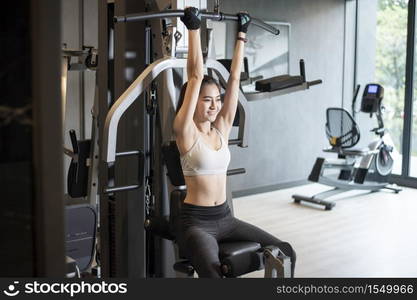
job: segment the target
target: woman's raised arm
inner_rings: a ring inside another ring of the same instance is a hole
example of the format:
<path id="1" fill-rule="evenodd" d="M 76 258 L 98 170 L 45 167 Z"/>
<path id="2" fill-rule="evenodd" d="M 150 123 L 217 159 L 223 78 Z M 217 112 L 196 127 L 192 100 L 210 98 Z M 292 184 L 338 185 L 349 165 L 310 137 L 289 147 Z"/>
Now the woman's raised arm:
<path id="1" fill-rule="evenodd" d="M 215 126 L 226 136 L 228 136 L 232 126 L 236 112 L 238 101 L 238 95 L 240 83 L 240 77 L 244 53 L 244 44 L 246 41 L 246 33 L 251 20 L 250 16 L 246 13 L 238 13 L 238 29 L 237 38 L 232 61 L 229 79 L 228 80 L 223 105 L 214 123 Z"/>
<path id="2" fill-rule="evenodd" d="M 204 75 L 203 68 L 203 61 L 200 37 L 200 24 L 201 22 L 198 9 L 193 7 L 189 7 L 184 10 L 184 17 L 180 18 L 188 29 L 188 46 L 187 69 L 187 74 L 188 78 L 186 90 L 183 103 L 174 120 L 174 130 L 177 135 L 187 134 L 187 131 L 194 130 L 193 123 L 193 118 L 197 103 L 201 84 Z"/>

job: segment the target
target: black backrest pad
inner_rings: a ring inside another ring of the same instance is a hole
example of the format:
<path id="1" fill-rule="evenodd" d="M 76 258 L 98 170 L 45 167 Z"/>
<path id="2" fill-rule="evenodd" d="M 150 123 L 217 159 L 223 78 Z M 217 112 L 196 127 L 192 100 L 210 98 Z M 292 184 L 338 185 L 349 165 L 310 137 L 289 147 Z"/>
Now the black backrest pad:
<path id="1" fill-rule="evenodd" d="M 359 132 L 359 128 L 349 112 L 342 108 L 328 108 L 326 112 L 326 133 L 328 138 L 335 138 L 339 139 L 340 147 L 345 148 L 352 147 L 358 143 L 360 136 Z"/>
<path id="2" fill-rule="evenodd" d="M 183 202 L 186 196 L 186 190 L 174 190 L 173 192 L 172 190 L 170 201 L 170 216 L 171 220 L 172 220 L 180 214 L 182 207 Z"/>
<path id="3" fill-rule="evenodd" d="M 88 182 L 88 176 L 89 168 L 87 165 L 87 160 L 90 155 L 90 150 L 91 140 L 85 140 L 81 141 L 78 141 L 78 160 L 76 161 L 72 159 L 69 167 L 67 179 L 67 187 L 68 193 L 72 198 L 83 197 L 87 196 Z"/>
<path id="4" fill-rule="evenodd" d="M 180 161 L 180 154 L 177 146 L 175 141 L 171 141 L 167 144 L 163 145 L 162 150 L 163 160 L 166 166 L 167 166 L 168 174 L 167 174 L 171 182 L 175 186 L 180 186 L 185 185 L 185 182 Z"/>

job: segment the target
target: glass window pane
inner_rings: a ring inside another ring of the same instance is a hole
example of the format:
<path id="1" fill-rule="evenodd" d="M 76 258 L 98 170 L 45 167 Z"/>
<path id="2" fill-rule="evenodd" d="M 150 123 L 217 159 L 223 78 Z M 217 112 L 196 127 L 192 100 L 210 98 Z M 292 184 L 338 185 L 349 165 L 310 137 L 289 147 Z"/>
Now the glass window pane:
<path id="1" fill-rule="evenodd" d="M 375 80 L 385 87 L 384 105 L 385 109 L 384 118 L 385 127 L 389 130 L 385 138 L 387 143 L 391 142 L 395 147 L 393 154 L 394 162 L 393 174 L 401 174 L 402 160 L 402 145 L 403 133 L 404 111 L 405 73 L 407 46 L 407 30 L 408 0 L 379 0 L 378 6 L 376 38 L 377 42 L 376 49 L 376 57 Z"/>
<path id="2" fill-rule="evenodd" d="M 381 84 L 385 91 L 384 99 L 382 104 L 385 109 L 383 113 L 384 125 L 388 132 L 384 137 L 385 142 L 393 146 L 394 169 L 392 173 L 401 175 L 402 168 L 404 107 L 407 41 L 408 0 L 359 0 L 358 22 L 357 67 L 356 80 L 363 88 L 366 84 L 374 82 Z M 361 138 L 366 145 L 376 137 L 368 130 L 376 126 L 376 120 L 363 113 L 358 113 L 357 118 L 361 131 Z M 360 96 L 357 101 L 360 102 Z"/>

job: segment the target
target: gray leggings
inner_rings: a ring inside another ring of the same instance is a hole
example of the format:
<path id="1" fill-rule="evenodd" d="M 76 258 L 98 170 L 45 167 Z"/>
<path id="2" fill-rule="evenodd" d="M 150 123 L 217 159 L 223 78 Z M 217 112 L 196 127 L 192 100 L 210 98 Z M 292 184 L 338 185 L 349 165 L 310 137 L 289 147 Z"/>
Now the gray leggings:
<path id="1" fill-rule="evenodd" d="M 270 234 L 255 226 L 240 220 L 232 216 L 227 201 L 221 205 L 212 207 L 197 206 L 184 203 L 180 214 L 174 221 L 174 228 L 180 253 L 190 260 L 196 271 L 199 277 L 221 278 L 222 274 L 220 268 L 219 251 L 218 242 L 245 241 L 251 241 L 260 243 L 262 247 L 270 245 L 277 246 L 286 255 L 290 257 L 291 263 L 291 274 L 293 278 L 296 259 L 296 255 L 290 244 L 282 241 Z"/>

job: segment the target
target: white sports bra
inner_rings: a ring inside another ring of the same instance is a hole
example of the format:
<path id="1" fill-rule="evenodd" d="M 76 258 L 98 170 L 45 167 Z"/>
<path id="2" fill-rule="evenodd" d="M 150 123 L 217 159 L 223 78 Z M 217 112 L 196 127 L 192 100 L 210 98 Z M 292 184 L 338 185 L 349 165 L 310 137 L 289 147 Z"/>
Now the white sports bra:
<path id="1" fill-rule="evenodd" d="M 228 143 L 224 138 L 220 131 L 213 127 L 221 138 L 221 147 L 217 150 L 212 149 L 199 135 L 194 144 L 185 154 L 180 156 L 181 164 L 184 176 L 210 175 L 213 174 L 226 174 L 228 166 L 230 162 L 230 152 L 228 147 Z"/>

